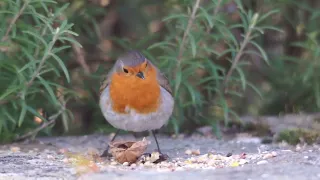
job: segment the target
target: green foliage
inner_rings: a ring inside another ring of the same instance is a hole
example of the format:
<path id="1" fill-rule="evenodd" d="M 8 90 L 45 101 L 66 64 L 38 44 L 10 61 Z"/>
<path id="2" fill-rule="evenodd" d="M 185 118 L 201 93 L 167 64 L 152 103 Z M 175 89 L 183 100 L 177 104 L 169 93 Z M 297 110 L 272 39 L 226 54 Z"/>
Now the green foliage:
<path id="1" fill-rule="evenodd" d="M 50 0 L 43 1 L 33 0 L 7 0 L 0 3 L 0 17 L 2 20 L 0 24 L 1 49 L 0 56 L 0 103 L 1 107 L 0 120 L 0 141 L 9 141 L 14 139 L 18 139 L 27 132 L 33 132 L 34 129 L 40 126 L 51 126 L 57 118 L 63 117 L 62 119 L 65 123 L 70 118 L 71 114 L 66 108 L 66 104 L 70 98 L 74 96 L 73 92 L 67 89 L 64 84 L 70 82 L 70 75 L 63 59 L 58 56 L 62 53 L 66 53 L 70 47 L 70 44 L 79 45 L 73 38 L 76 34 L 71 29 L 73 25 L 63 18 L 63 12 L 69 5 L 58 6 L 56 1 Z M 40 118 L 40 124 L 34 121 L 34 117 Z M 49 128 L 44 128 L 45 134 L 50 134 Z M 34 131 L 31 135 L 36 135 L 38 131 Z M 65 126 L 66 130 L 69 127 Z"/>
<path id="2" fill-rule="evenodd" d="M 291 24 L 287 27 L 288 35 L 287 46 L 285 46 L 286 52 L 277 57 L 274 57 L 272 63 L 271 62 L 272 69 L 265 69 L 265 73 L 272 88 L 273 89 L 266 94 L 269 98 L 265 103 L 261 110 L 262 114 L 296 113 L 305 112 L 318 112 L 320 108 L 320 41 L 320 32 L 318 24 L 320 19 L 319 6 L 320 4 L 316 1 L 300 1 L 293 0 L 289 1 L 285 1 L 279 4 L 282 9 L 282 16 L 286 17 Z"/>
<path id="3" fill-rule="evenodd" d="M 156 43 L 149 47 L 149 50 L 160 50 L 162 55 L 157 56 L 158 63 L 165 71 L 171 81 L 175 98 L 176 108 L 171 122 L 176 133 L 180 131 L 183 126 L 190 122 L 197 125 L 210 124 L 217 128 L 219 120 L 224 120 L 227 124 L 231 118 L 238 118 L 237 113 L 229 106 L 227 98 L 234 96 L 241 97 L 247 87 L 252 88 L 259 94 L 259 90 L 247 80 L 245 69 L 248 64 L 246 56 L 251 54 L 259 56 L 268 63 L 268 58 L 261 45 L 256 41 L 267 29 L 278 30 L 274 27 L 265 25 L 264 20 L 278 11 L 274 10 L 262 15 L 244 9 L 241 1 L 235 2 L 241 19 L 240 23 L 231 21 L 228 13 L 219 12 L 225 1 L 212 0 L 206 4 L 194 5 L 194 1 L 189 1 L 182 7 L 178 9 L 173 9 L 169 16 L 164 18 L 169 32 L 164 41 Z M 234 29 L 240 29 L 243 31 L 241 40 L 239 41 L 233 32 Z M 229 65 L 223 66 L 220 58 L 227 55 L 225 59 Z M 224 46 L 223 51 L 217 51 L 216 45 Z M 250 45 L 254 46 L 253 51 L 246 48 Z"/>
<path id="4" fill-rule="evenodd" d="M 103 117 L 97 101 L 99 97 L 99 81 L 107 72 L 121 53 L 131 49 L 139 50 L 158 66 L 169 79 L 174 93 L 176 105 L 170 124 L 166 130 L 171 133 L 190 132 L 201 125 L 212 125 L 218 133 L 220 125 L 227 125 L 230 121 L 252 112 L 256 115 L 306 111 L 311 112 L 320 111 L 319 38 L 320 3 L 315 0 L 302 1 L 298 0 L 243 0 L 211 0 L 207 1 L 189 0 L 168 0 L 104 1 L 70 0 L 67 6 L 64 0 L 5 0 L 0 2 L 0 38 L 0 106 L 0 141 L 18 139 L 29 131 L 33 137 L 39 132 L 43 134 L 51 134 L 51 128 L 56 121 L 56 132 L 61 132 L 82 126 L 87 131 L 79 130 L 81 132 L 108 132 L 113 131 Z M 42 120 L 42 124 L 35 123 L 35 115 Z M 83 45 L 84 49 L 77 49 L 78 41 Z"/>
<path id="5" fill-rule="evenodd" d="M 292 145 L 295 145 L 299 143 L 306 143 L 309 145 L 313 144 L 314 143 L 319 140 L 320 136 L 319 132 L 305 130 L 303 129 L 290 129 L 280 132 L 277 138 L 277 141 L 280 142 L 284 141 Z"/>

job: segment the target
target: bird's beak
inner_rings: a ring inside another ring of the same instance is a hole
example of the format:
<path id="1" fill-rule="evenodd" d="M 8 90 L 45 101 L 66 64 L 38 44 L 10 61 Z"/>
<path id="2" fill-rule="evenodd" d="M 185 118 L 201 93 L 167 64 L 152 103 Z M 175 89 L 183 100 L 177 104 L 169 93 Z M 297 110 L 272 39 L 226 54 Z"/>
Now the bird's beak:
<path id="1" fill-rule="evenodd" d="M 145 79 L 143 72 L 139 71 L 136 75 L 138 77 L 142 79 Z"/>

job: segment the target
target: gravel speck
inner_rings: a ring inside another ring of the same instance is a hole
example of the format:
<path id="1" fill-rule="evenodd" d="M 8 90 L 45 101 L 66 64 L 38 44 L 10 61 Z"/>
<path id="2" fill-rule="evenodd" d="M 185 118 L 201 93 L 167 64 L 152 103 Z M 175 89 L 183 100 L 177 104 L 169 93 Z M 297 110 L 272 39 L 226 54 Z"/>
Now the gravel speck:
<path id="1" fill-rule="evenodd" d="M 229 140 L 219 140 L 211 138 L 187 137 L 173 139 L 169 137 L 158 137 L 161 150 L 171 158 L 169 160 L 157 164 L 147 161 L 145 163 L 139 162 L 131 164 L 123 164 L 117 163 L 114 159 L 102 158 L 98 156 L 104 149 L 108 136 L 96 135 L 91 135 L 84 138 L 80 137 L 68 137 L 40 138 L 39 140 L 43 142 L 41 145 L 33 144 L 17 144 L 4 146 L 0 146 L 0 178 L 7 179 L 76 179 L 91 180 L 106 179 L 111 180 L 120 178 L 124 180 L 149 180 L 168 179 L 168 178 L 176 180 L 185 179 L 217 179 L 221 180 L 236 179 L 290 179 L 293 177 L 300 180 L 308 180 L 319 179 L 320 165 L 319 146 L 308 146 L 302 145 L 294 147 L 294 146 L 275 144 L 264 145 L 253 143 L 231 141 Z M 146 152 L 151 153 L 156 149 L 156 145 L 153 141 L 152 137 L 148 137 L 151 142 Z M 184 154 L 186 149 L 201 149 L 201 155 L 196 153 L 189 155 Z M 10 147 L 19 147 L 20 151 L 15 153 L 11 151 Z M 118 136 L 119 140 L 128 140 L 126 136 Z M 296 151 L 296 147 L 299 147 L 299 151 Z M 225 156 L 230 153 L 229 157 Z"/>

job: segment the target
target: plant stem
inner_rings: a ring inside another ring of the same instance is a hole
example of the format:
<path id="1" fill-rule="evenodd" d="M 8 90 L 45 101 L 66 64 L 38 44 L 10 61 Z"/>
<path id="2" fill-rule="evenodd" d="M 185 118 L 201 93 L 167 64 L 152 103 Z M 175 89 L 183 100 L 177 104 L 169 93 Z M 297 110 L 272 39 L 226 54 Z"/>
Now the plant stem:
<path id="1" fill-rule="evenodd" d="M 194 18 L 195 20 L 196 13 L 199 7 L 200 1 L 202 0 L 197 0 L 194 5 L 193 8 L 193 10 L 190 17 L 188 21 L 187 27 L 183 35 L 183 36 L 179 50 L 178 57 L 177 56 L 177 61 L 176 72 L 179 71 L 181 63 L 184 50 L 185 42 L 186 44 L 187 35 L 188 35 L 191 28 L 193 24 Z M 180 83 L 176 83 L 175 88 L 175 93 L 179 89 Z"/>
<path id="2" fill-rule="evenodd" d="M 63 107 L 60 111 L 48 118 L 49 121 L 48 121 L 44 123 L 39 127 L 20 136 L 15 139 L 16 141 L 20 141 L 25 139 L 31 136 L 33 136 L 34 137 L 38 132 L 52 124 L 56 121 L 58 117 L 62 114 L 65 109 Z"/>
<path id="3" fill-rule="evenodd" d="M 244 39 L 242 43 L 241 44 L 240 49 L 237 54 L 229 70 L 228 71 L 226 76 L 223 82 L 223 87 L 225 90 L 228 81 L 229 81 L 230 78 L 233 72 L 241 58 L 243 54 L 243 52 L 246 47 L 248 43 L 249 42 L 253 27 L 250 27 L 247 33 L 246 34 Z"/>
<path id="4" fill-rule="evenodd" d="M 180 65 L 180 61 L 182 60 L 182 56 L 184 51 L 184 46 L 186 42 L 187 35 L 188 35 L 191 28 L 193 24 L 193 22 L 195 18 L 196 13 L 199 7 L 200 1 L 202 0 L 197 0 L 193 8 L 193 9 L 192 13 L 188 21 L 188 24 L 183 36 L 181 44 L 179 49 L 178 62 L 179 65 L 178 66 Z"/>
<path id="5" fill-rule="evenodd" d="M 45 62 L 50 55 L 51 51 L 54 46 L 54 45 L 57 40 L 59 34 L 58 32 L 58 28 L 57 31 L 53 37 L 52 41 L 49 44 L 49 46 L 47 50 L 41 60 L 38 67 L 31 77 L 31 79 L 27 82 L 26 86 L 29 87 L 30 87 L 40 72 Z"/>
<path id="6" fill-rule="evenodd" d="M 216 17 L 217 14 L 220 8 L 220 7 L 222 0 L 218 0 L 218 1 L 213 13 L 213 17 Z M 210 33 L 210 32 L 213 27 L 209 27 L 209 25 L 206 32 L 209 33 Z M 213 25 L 214 27 L 214 22 Z"/>

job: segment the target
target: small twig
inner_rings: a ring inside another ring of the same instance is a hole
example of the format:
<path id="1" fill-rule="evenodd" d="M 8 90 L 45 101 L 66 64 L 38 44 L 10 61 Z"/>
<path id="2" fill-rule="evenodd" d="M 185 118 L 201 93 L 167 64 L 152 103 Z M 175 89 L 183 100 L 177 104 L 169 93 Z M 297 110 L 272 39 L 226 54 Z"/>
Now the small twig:
<path id="1" fill-rule="evenodd" d="M 1 40 L 2 42 L 7 40 L 10 32 L 11 32 L 11 31 L 13 27 L 13 26 L 19 18 L 24 11 L 28 4 L 29 4 L 29 0 L 25 0 L 25 1 L 22 7 L 19 11 L 10 22 L 10 23 L 7 30 L 6 31 L 5 35 L 3 36 Z"/>
<path id="2" fill-rule="evenodd" d="M 15 141 L 20 141 L 26 139 L 30 137 L 34 137 L 38 132 L 54 123 L 55 123 L 55 122 L 59 116 L 63 113 L 64 109 L 64 108 L 60 110 L 60 111 L 48 118 L 50 120 L 46 122 L 42 124 L 42 125 L 35 129 L 26 133 L 23 135 L 16 138 Z"/>
<path id="3" fill-rule="evenodd" d="M 249 30 L 244 39 L 240 47 L 240 49 L 237 54 L 229 70 L 228 71 L 226 76 L 223 82 L 224 87 L 230 78 L 241 57 L 243 54 L 243 52 L 246 46 L 250 39 L 250 36 L 252 31 L 250 30 Z"/>
<path id="4" fill-rule="evenodd" d="M 90 68 L 87 63 L 85 57 L 85 51 L 81 48 L 75 44 L 73 43 L 71 43 L 72 48 L 76 57 L 76 60 L 81 66 L 84 70 L 86 75 L 90 74 L 91 71 Z M 67 17 L 63 15 L 59 17 L 61 21 L 62 20 L 67 19 Z M 70 34 L 67 35 L 67 36 L 72 39 L 74 39 L 74 37 Z"/>
<path id="5" fill-rule="evenodd" d="M 186 42 L 187 36 L 188 35 L 191 28 L 193 24 L 193 22 L 195 18 L 201 0 L 197 0 L 194 5 L 193 8 L 191 15 L 188 21 L 187 27 L 183 35 L 183 36 L 179 50 L 177 60 L 176 70 L 175 72 L 179 71 L 180 66 L 181 64 L 182 58 L 184 51 L 184 47 Z M 179 88 L 180 84 L 178 83 L 176 83 L 175 86 L 175 93 Z"/>
<path id="6" fill-rule="evenodd" d="M 213 13 L 213 17 L 215 17 L 219 11 L 220 9 L 220 7 L 222 0 L 218 0 L 218 1 Z M 210 33 L 210 32 L 212 28 L 213 27 L 211 27 L 207 28 L 207 31 L 205 32 L 209 33 Z"/>
<path id="7" fill-rule="evenodd" d="M 218 0 L 218 2 L 214 10 L 213 16 L 216 16 L 220 8 L 220 7 L 222 0 Z"/>
<path id="8" fill-rule="evenodd" d="M 188 35 L 191 28 L 193 24 L 193 22 L 195 18 L 196 13 L 199 7 L 200 1 L 202 0 L 197 0 L 193 8 L 192 14 L 191 15 L 188 21 L 188 24 L 186 29 L 183 35 L 182 41 L 179 49 L 179 52 L 177 60 L 178 60 L 178 65 L 176 66 L 179 66 L 181 61 L 184 50 L 184 46 L 186 42 L 187 35 Z"/>
<path id="9" fill-rule="evenodd" d="M 75 54 L 77 62 L 79 63 L 84 70 L 87 75 L 90 74 L 91 71 L 90 68 L 86 62 L 85 57 L 85 51 L 81 48 L 75 44 L 73 43 L 71 43 L 72 48 Z M 71 38 L 74 38 L 70 35 L 67 35 Z"/>
<path id="10" fill-rule="evenodd" d="M 258 16 L 258 14 L 254 14 L 256 15 L 252 18 L 251 26 L 250 24 L 248 31 L 245 36 L 243 41 L 240 46 L 240 48 L 230 68 L 227 73 L 222 85 L 224 92 L 226 87 L 227 87 L 227 83 L 229 80 L 233 72 L 240 60 L 243 54 L 243 52 L 250 40 L 252 31 L 254 29 Z"/>
<path id="11" fill-rule="evenodd" d="M 6 99 L 0 100 L 0 106 L 3 105 L 4 105 L 10 102 L 11 101 L 19 98 L 19 95 L 14 95 L 16 96 L 10 96 L 10 97 Z"/>
<path id="12" fill-rule="evenodd" d="M 219 89 L 222 94 L 223 97 L 225 98 L 227 90 L 227 84 L 234 70 L 238 64 L 242 56 L 245 49 L 251 38 L 252 31 L 254 30 L 258 18 L 258 14 L 255 14 L 251 20 L 251 22 L 249 26 L 248 30 L 245 35 L 244 38 L 243 42 L 241 43 L 240 48 L 236 55 L 236 56 L 233 61 L 231 66 L 226 75 L 222 83 L 222 84 Z M 216 97 L 212 99 L 216 99 L 218 97 Z M 219 92 L 218 94 L 220 94 Z"/>

